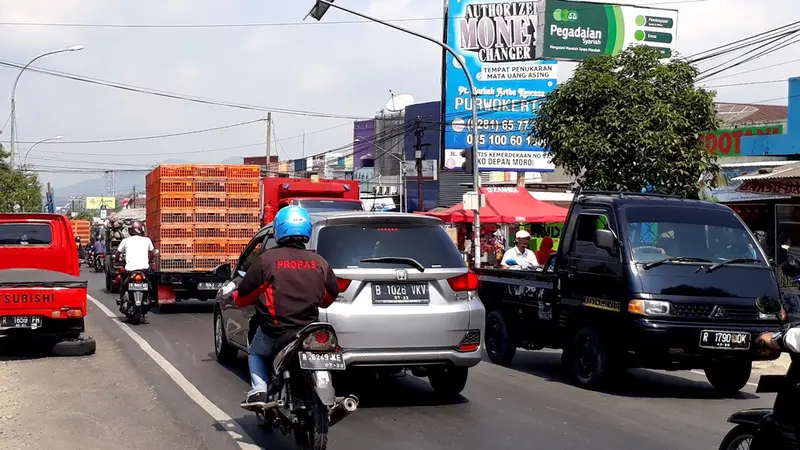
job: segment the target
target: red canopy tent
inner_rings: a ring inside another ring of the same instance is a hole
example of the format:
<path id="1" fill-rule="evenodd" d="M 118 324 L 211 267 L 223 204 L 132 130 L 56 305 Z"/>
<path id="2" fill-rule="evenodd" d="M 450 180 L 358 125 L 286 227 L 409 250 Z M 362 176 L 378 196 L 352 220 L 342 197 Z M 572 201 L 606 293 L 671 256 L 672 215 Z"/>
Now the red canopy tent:
<path id="1" fill-rule="evenodd" d="M 480 189 L 485 196 L 486 204 L 480 211 L 480 218 L 482 223 L 545 223 L 563 222 L 566 218 L 568 210 L 533 198 L 528 191 L 520 187 L 491 187 Z M 460 203 L 443 211 L 422 213 L 442 219 L 443 222 L 461 223 L 474 221 L 474 212 L 462 209 L 464 204 Z"/>

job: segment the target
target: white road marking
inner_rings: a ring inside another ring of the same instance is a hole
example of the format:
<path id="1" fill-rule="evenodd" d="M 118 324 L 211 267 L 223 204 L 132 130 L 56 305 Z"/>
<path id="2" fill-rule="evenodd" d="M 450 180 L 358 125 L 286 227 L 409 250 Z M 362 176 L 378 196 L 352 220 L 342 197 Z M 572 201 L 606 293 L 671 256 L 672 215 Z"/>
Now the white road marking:
<path id="1" fill-rule="evenodd" d="M 697 374 L 705 376 L 705 372 L 698 370 L 690 370 L 691 373 Z M 747 382 L 747 385 L 755 387 L 759 386 L 758 385 L 757 383 L 749 382 Z"/>
<path id="2" fill-rule="evenodd" d="M 126 324 L 118 320 L 113 321 L 163 370 L 184 392 L 192 400 L 215 420 L 236 442 L 242 450 L 261 450 L 260 446 L 253 444 L 254 440 L 243 430 L 235 420 L 213 403 L 205 396 L 174 366 L 139 335 Z M 109 317 L 117 320 L 118 316 L 99 301 L 91 296 L 86 296 L 89 300 Z"/>

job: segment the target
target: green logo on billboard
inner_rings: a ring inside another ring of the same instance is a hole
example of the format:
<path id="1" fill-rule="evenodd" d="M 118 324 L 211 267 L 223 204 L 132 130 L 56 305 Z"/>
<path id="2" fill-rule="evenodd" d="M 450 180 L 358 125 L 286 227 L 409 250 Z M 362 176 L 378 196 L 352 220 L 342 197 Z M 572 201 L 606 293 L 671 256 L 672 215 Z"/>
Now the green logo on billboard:
<path id="1" fill-rule="evenodd" d="M 553 13 L 553 17 L 555 21 L 560 22 L 572 22 L 578 20 L 578 15 L 576 10 L 562 9 L 555 9 Z"/>
<path id="2" fill-rule="evenodd" d="M 644 16 L 640 15 L 636 17 L 635 22 L 637 26 L 644 26 L 646 22 L 646 20 Z"/>

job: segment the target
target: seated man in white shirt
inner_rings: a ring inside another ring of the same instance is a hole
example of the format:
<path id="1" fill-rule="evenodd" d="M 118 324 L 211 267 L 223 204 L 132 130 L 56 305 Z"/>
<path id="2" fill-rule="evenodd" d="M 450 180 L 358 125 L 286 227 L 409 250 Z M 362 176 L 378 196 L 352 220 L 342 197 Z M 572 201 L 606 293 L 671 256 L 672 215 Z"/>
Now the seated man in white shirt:
<path id="1" fill-rule="evenodd" d="M 505 252 L 501 261 L 501 267 L 504 269 L 529 270 L 533 270 L 540 265 L 533 251 L 528 248 L 531 236 L 526 230 L 519 230 L 515 236 L 515 246 L 509 249 Z M 510 260 L 517 263 L 513 265 L 507 264 Z"/>

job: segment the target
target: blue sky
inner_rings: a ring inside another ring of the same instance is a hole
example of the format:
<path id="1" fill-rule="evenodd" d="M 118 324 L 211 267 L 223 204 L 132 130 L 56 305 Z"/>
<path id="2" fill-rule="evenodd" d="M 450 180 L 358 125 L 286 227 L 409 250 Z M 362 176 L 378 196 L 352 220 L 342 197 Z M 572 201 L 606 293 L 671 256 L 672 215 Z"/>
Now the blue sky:
<path id="1" fill-rule="evenodd" d="M 0 25 L 0 59 L 23 63 L 42 52 L 83 43 L 84 51 L 54 55 L 38 61 L 37 66 L 112 81 L 226 101 L 370 117 L 384 105 L 391 91 L 412 94 L 420 102 L 440 99 L 440 50 L 428 43 L 373 24 L 312 24 L 297 26 L 218 28 L 114 28 Z M 264 113 L 197 104 L 133 93 L 28 72 L 23 75 L 17 91 L 18 140 L 31 142 L 62 134 L 65 141 L 108 139 L 177 133 L 263 118 Z M 301 22 L 312 1 L 242 0 L 141 0 L 134 2 L 115 0 L 5 0 L 0 22 L 115 24 L 197 24 Z M 58 142 L 36 146 L 28 162 L 51 167 L 113 167 L 116 162 L 151 165 L 165 159 L 184 159 L 210 163 L 235 156 L 263 155 L 263 145 L 221 151 L 186 154 L 180 152 L 243 146 L 264 141 L 265 127 L 260 123 L 227 130 L 182 137 L 124 143 L 70 145 Z M 688 55 L 800 19 L 800 11 L 791 0 L 707 0 L 659 5 L 679 10 L 678 49 Z M 352 120 L 274 114 L 275 131 L 282 144 L 282 153 L 292 158 L 302 154 L 302 138 L 290 138 L 306 131 L 305 153 L 320 152 L 352 141 Z M 384 18 L 433 18 L 402 24 L 435 37 L 441 37 L 442 3 L 437 0 L 336 0 L 352 8 Z M 718 101 L 756 102 L 786 96 L 786 82 L 719 88 Z M 713 85 L 780 80 L 799 73 L 800 62 L 709 82 Z M 11 87 L 17 70 L 0 67 L 0 117 L 4 123 L 9 111 Z M 787 48 L 730 72 L 744 71 L 800 57 L 800 46 Z M 41 178 L 58 186 L 72 184 L 92 174 L 46 173 Z M 332 9 L 323 21 L 347 21 L 355 19 Z M 558 73 L 563 80 L 571 74 L 567 63 Z M 633 4 L 666 3 L 650 0 L 626 2 Z M 8 127 L 0 139 L 8 142 Z M 786 104 L 786 99 L 769 103 Z M 24 152 L 30 144 L 19 145 Z"/>

